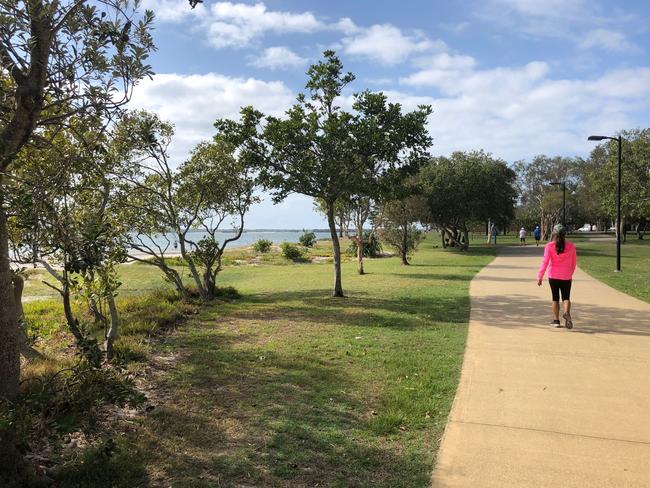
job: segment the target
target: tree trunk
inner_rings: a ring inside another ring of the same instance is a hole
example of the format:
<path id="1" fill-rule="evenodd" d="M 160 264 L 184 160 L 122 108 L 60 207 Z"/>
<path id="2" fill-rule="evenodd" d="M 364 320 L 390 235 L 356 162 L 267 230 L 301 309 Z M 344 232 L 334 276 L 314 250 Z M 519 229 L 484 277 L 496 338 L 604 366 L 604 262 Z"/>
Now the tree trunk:
<path id="1" fill-rule="evenodd" d="M 19 275 L 14 272 L 12 277 L 14 297 L 14 301 L 16 313 L 16 318 L 18 326 L 18 338 L 20 346 L 20 352 L 24 358 L 30 360 L 40 358 L 43 356 L 35 349 L 29 345 L 29 340 L 27 334 L 23 307 L 22 304 L 22 295 L 24 287 L 24 279 Z"/>
<path id="2" fill-rule="evenodd" d="M 361 276 L 365 274 L 364 269 L 364 265 L 363 261 L 364 255 L 364 245 L 363 226 L 357 223 L 356 227 L 357 227 L 356 233 L 357 233 L 356 239 L 357 243 L 357 250 L 358 272 Z"/>
<path id="3" fill-rule="evenodd" d="M 328 224 L 332 240 L 333 252 L 334 256 L 333 256 L 335 276 L 333 295 L 335 297 L 344 297 L 341 276 L 341 257 L 340 242 L 338 236 L 334 214 L 334 206 L 333 202 L 327 202 L 327 214 Z"/>
<path id="4" fill-rule="evenodd" d="M 465 251 L 469 249 L 469 233 L 468 229 L 464 227 L 463 230 L 463 234 L 464 242 L 462 248 Z"/>
<path id="5" fill-rule="evenodd" d="M 74 316 L 72 310 L 70 293 L 69 289 L 69 285 L 67 283 L 67 277 L 64 277 L 64 281 L 61 292 L 64 310 L 64 313 L 68 327 L 75 338 L 80 345 L 83 343 L 84 337 L 79 328 L 77 319 Z"/>
<path id="6" fill-rule="evenodd" d="M 20 360 L 18 328 L 12 279 L 12 273 L 10 265 L 7 220 L 5 210 L 0 200 L 0 399 L 6 399 L 13 402 L 18 397 L 20 373 Z"/>
<path id="7" fill-rule="evenodd" d="M 117 337 L 119 328 L 119 316 L 113 295 L 110 293 L 107 299 L 110 315 L 110 325 L 105 338 L 105 347 L 106 357 L 108 361 L 112 360 L 114 356 L 114 351 L 113 346 L 114 342 Z"/>
<path id="8" fill-rule="evenodd" d="M 402 244 L 400 251 L 401 251 L 401 261 L 402 265 L 409 265 L 407 253 L 408 249 L 408 224 L 403 225 Z"/>
<path id="9" fill-rule="evenodd" d="M 182 258 L 187 262 L 189 269 L 194 280 L 200 295 L 203 300 L 209 300 L 210 298 L 208 292 L 204 289 L 203 283 L 196 267 L 192 258 L 188 255 L 185 244 L 185 236 L 179 232 L 177 234 L 179 242 L 181 253 Z"/>

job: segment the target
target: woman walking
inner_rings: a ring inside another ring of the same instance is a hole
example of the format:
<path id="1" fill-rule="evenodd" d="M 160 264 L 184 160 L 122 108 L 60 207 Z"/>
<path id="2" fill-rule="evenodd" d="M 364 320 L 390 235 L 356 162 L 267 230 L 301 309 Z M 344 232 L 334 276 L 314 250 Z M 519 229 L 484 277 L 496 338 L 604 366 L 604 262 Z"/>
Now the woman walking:
<path id="1" fill-rule="evenodd" d="M 571 329 L 573 325 L 570 313 L 571 306 L 570 295 L 573 274 L 577 265 L 576 249 L 574 244 L 566 240 L 566 229 L 560 223 L 554 227 L 551 241 L 546 244 L 544 251 L 544 256 L 538 274 L 538 286 L 541 286 L 544 275 L 548 268 L 549 282 L 552 294 L 552 309 L 553 319 L 552 326 L 561 328 L 560 317 L 560 293 L 563 304 L 563 317 L 567 329 Z"/>

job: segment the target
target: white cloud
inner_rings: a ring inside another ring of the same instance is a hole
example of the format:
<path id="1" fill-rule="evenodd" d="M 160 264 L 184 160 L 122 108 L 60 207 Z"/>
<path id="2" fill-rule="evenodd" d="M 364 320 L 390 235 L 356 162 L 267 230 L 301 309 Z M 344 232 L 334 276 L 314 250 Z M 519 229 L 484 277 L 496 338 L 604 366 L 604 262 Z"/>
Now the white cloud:
<path id="1" fill-rule="evenodd" d="M 180 23 L 192 18 L 194 30 L 203 32 L 208 43 L 216 48 L 234 47 L 239 48 L 248 46 L 269 33 L 281 34 L 294 33 L 307 34 L 327 30 L 341 32 L 347 35 L 351 35 L 359 31 L 359 27 L 349 18 L 345 17 L 331 23 L 322 21 L 310 12 L 296 12 L 269 10 L 265 4 L 260 2 L 254 4 L 227 2 L 217 2 L 210 4 L 198 4 L 195 9 L 191 9 L 185 0 L 143 0 L 143 7 L 154 10 L 157 19 L 166 22 Z"/>
<path id="2" fill-rule="evenodd" d="M 422 34 L 405 35 L 400 29 L 390 24 L 376 24 L 366 29 L 362 29 L 355 35 L 343 38 L 343 48 L 345 53 L 352 55 L 363 56 L 387 65 L 395 64 L 406 60 L 411 54 L 434 50 L 442 51 L 448 48 L 442 40 L 431 41 Z"/>
<path id="3" fill-rule="evenodd" d="M 626 51 L 634 51 L 638 49 L 635 45 L 628 41 L 623 33 L 606 29 L 594 29 L 586 34 L 580 43 L 580 47 L 584 49 L 599 48 L 609 51 L 619 52 Z"/>
<path id="4" fill-rule="evenodd" d="M 206 9 L 203 4 L 197 4 L 193 10 L 187 0 L 142 0 L 142 9 L 148 9 L 154 11 L 156 21 L 169 22 L 180 22 L 190 17 L 199 20 L 203 19 L 206 14 Z"/>
<path id="5" fill-rule="evenodd" d="M 265 48 L 264 51 L 258 56 L 252 59 L 250 64 L 256 67 L 262 68 L 279 69 L 285 69 L 296 68 L 305 65 L 308 61 L 307 59 L 301 57 L 287 47 L 283 46 Z"/>
<path id="6" fill-rule="evenodd" d="M 266 114 L 281 116 L 295 100 L 295 95 L 284 83 L 277 81 L 269 82 L 251 78 L 235 78 L 213 73 L 199 75 L 158 74 L 151 80 L 145 80 L 137 86 L 130 107 L 150 110 L 158 113 L 161 118 L 172 122 L 176 128 L 171 150 L 174 164 L 181 163 L 197 143 L 211 138 L 215 132 L 213 124 L 217 118 L 226 117 L 238 119 L 240 106 L 252 105 Z M 312 227 L 325 228 L 324 218 L 312 211 L 312 199 L 301 195 L 291 195 L 281 204 L 273 205 L 268 195 L 263 195 L 264 201 L 252 207 L 246 218 L 246 228 L 288 228 Z"/>
<path id="7" fill-rule="evenodd" d="M 552 79 L 549 65 L 542 62 L 533 62 L 517 67 L 479 68 L 471 57 L 442 54 L 429 59 L 428 67 L 422 59 L 419 64 L 422 69 L 400 80 L 403 85 L 437 90 L 438 96 L 416 96 L 402 92 L 386 92 L 394 99 L 403 103 L 405 107 L 411 109 L 422 103 L 432 104 L 434 112 L 429 124 L 431 134 L 434 139 L 433 153 L 446 154 L 458 149 L 465 150 L 483 148 L 511 161 L 540 153 L 555 154 L 584 154 L 591 149 L 585 138 L 591 132 L 614 133 L 622 128 L 633 127 L 641 123 L 643 111 L 650 109 L 650 68 L 644 67 L 612 71 L 592 80 Z"/>
<path id="8" fill-rule="evenodd" d="M 156 112 L 162 119 L 170 121 L 175 125 L 175 135 L 172 147 L 172 155 L 178 163 L 186 158 L 193 146 L 203 140 L 211 138 L 215 132 L 213 124 L 217 118 L 238 118 L 241 106 L 252 105 L 266 114 L 281 115 L 294 101 L 295 95 L 284 83 L 277 81 L 268 82 L 250 78 L 234 78 L 214 73 L 199 75 L 158 74 L 151 80 L 145 79 L 136 87 L 130 106 Z"/>
<path id="9" fill-rule="evenodd" d="M 241 3 L 217 2 L 210 7 L 210 17 L 208 21 L 208 40 L 210 44 L 217 48 L 229 46 L 239 47 L 249 44 L 256 38 L 267 32 L 286 33 L 308 33 L 323 29 L 325 25 L 321 22 L 310 12 L 297 13 L 277 11 L 269 11 L 263 2 L 251 5 Z"/>
<path id="10" fill-rule="evenodd" d="M 597 1 L 577 0 L 486 0 L 478 11 L 478 16 L 495 25 L 536 38 L 556 38 L 570 40 L 581 48 L 605 48 L 611 51 L 620 51 L 628 49 L 639 49 L 630 42 L 621 30 L 639 22 L 634 16 L 626 13 L 619 9 L 603 9 Z"/>

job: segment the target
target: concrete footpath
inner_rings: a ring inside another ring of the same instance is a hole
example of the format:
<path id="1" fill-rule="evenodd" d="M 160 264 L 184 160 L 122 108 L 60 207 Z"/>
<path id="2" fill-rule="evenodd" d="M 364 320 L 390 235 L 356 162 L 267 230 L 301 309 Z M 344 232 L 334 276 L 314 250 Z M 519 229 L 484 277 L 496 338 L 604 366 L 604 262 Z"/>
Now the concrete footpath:
<path id="1" fill-rule="evenodd" d="M 433 476 L 433 487 L 597 488 L 650 487 L 650 305 L 615 290 L 577 270 L 572 291 L 574 330 L 550 327 L 550 291 L 546 282 L 541 288 L 536 285 L 536 275 L 543 249 L 529 246 L 525 248 L 507 248 L 471 282 L 471 315 L 467 345 L 460 383 L 439 453 Z"/>

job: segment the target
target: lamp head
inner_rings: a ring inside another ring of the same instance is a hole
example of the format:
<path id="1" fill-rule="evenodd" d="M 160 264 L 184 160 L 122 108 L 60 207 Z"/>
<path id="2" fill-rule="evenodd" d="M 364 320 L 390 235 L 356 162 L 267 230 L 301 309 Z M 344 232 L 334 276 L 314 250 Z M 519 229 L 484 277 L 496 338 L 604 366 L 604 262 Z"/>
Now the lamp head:
<path id="1" fill-rule="evenodd" d="M 603 136 L 592 135 L 588 137 L 589 142 L 590 141 L 601 141 L 607 139 L 611 139 L 611 137 Z"/>

